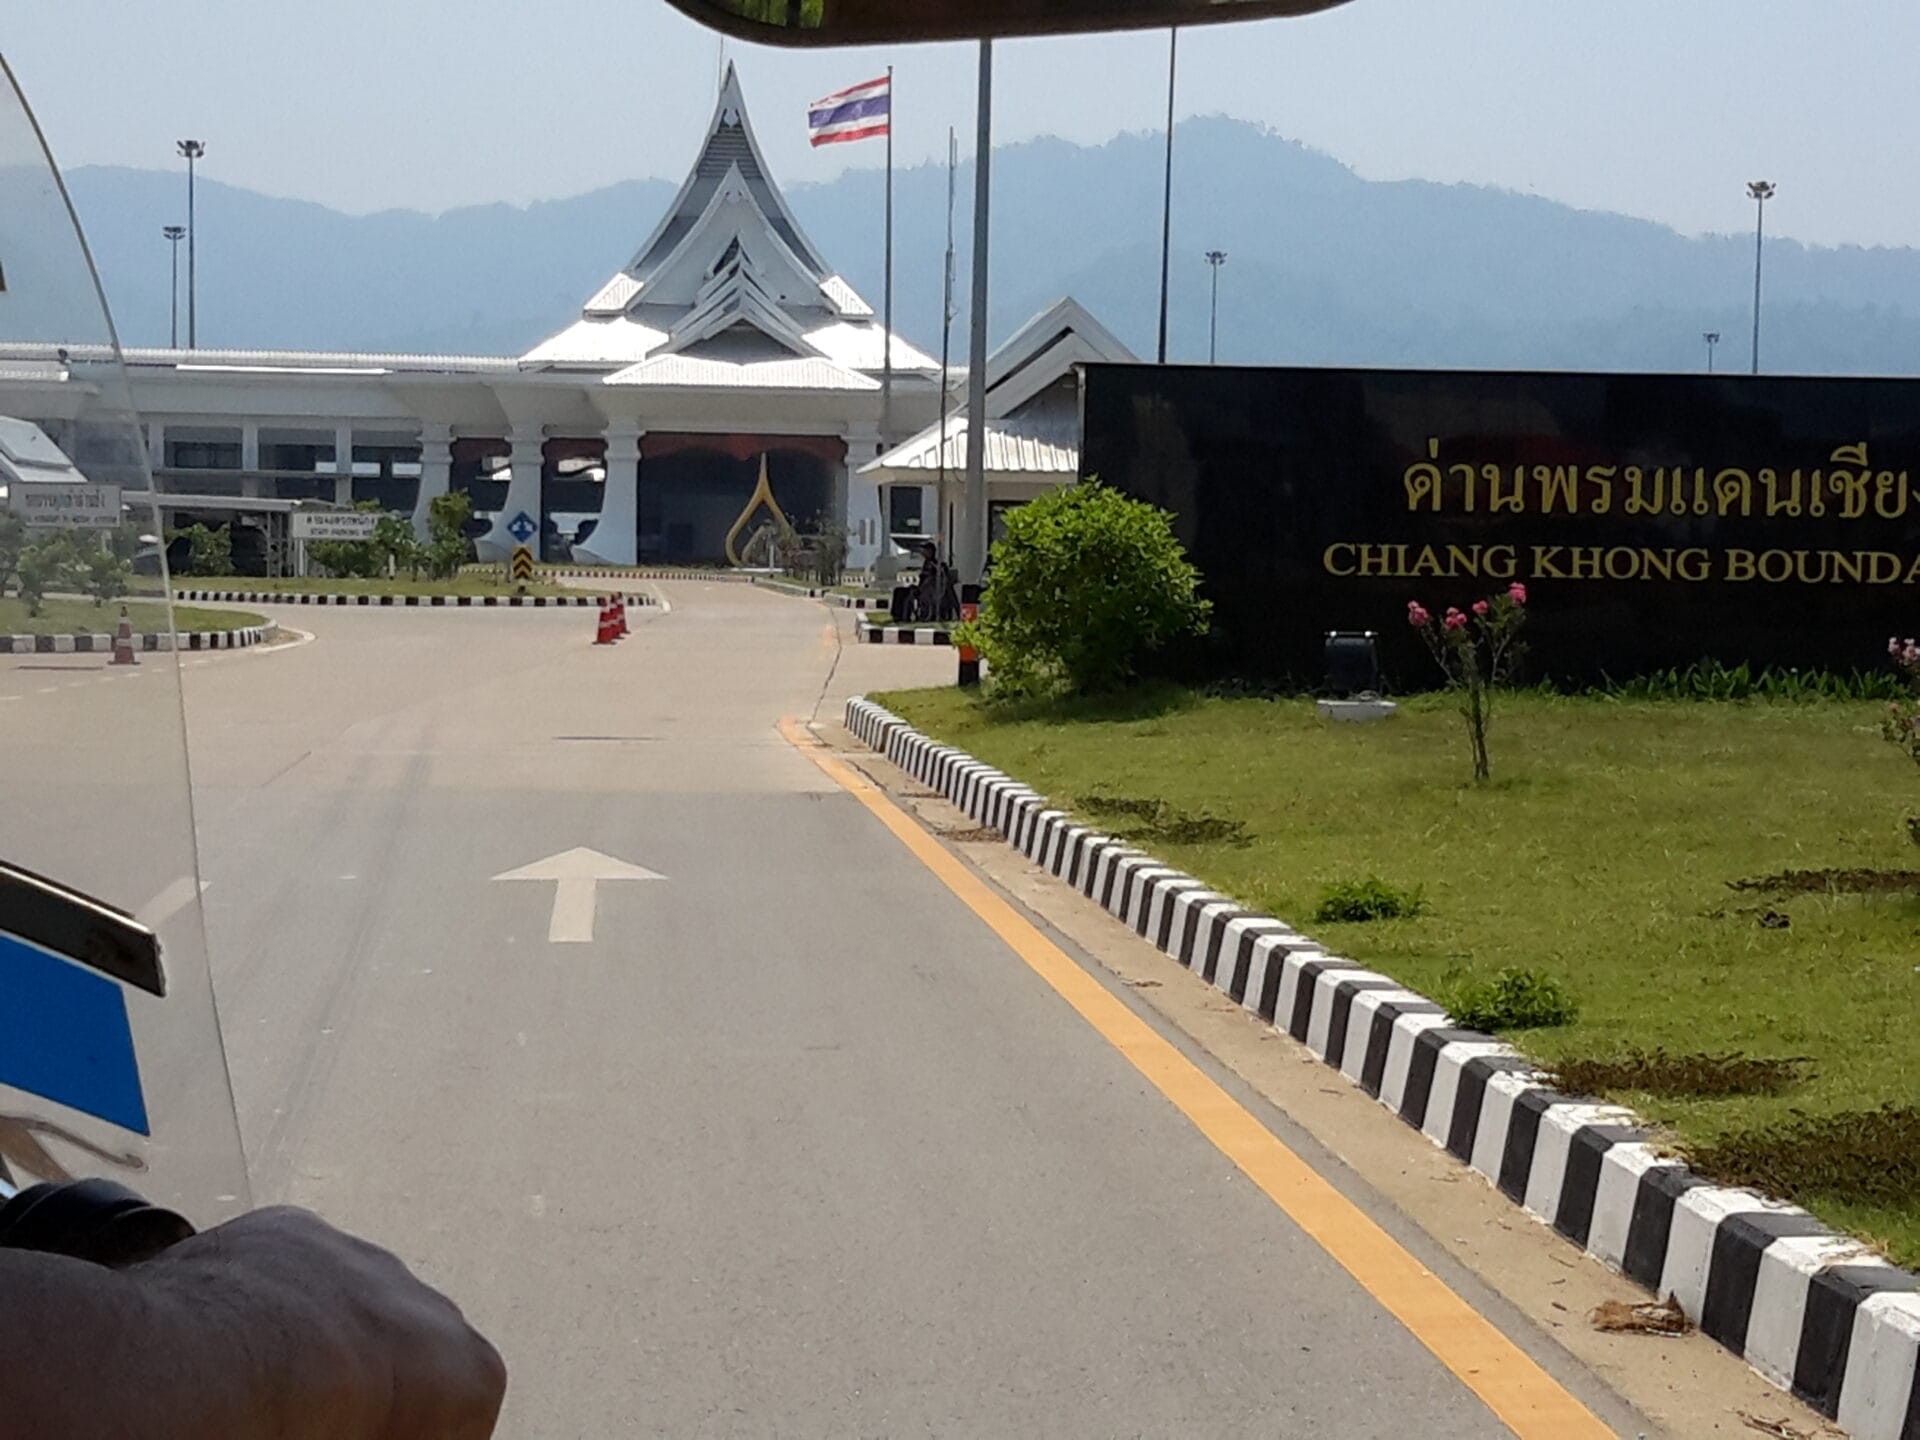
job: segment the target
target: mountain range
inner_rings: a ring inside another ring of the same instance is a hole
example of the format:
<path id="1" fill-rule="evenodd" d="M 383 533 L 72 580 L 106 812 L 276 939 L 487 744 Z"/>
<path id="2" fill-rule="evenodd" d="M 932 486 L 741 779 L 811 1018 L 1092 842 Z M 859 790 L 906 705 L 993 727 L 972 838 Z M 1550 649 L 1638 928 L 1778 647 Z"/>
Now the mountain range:
<path id="1" fill-rule="evenodd" d="M 1169 354 L 1175 361 L 1207 358 L 1210 273 L 1204 251 L 1227 251 L 1219 276 L 1218 354 L 1222 362 L 1646 370 L 1703 369 L 1703 332 L 1719 332 L 1718 366 L 1742 370 L 1749 360 L 1754 251 L 1752 235 L 1688 237 L 1656 223 L 1476 185 L 1364 180 L 1335 159 L 1246 122 L 1207 117 L 1183 122 L 1176 134 Z M 201 345 L 516 355 L 563 326 L 645 238 L 677 188 L 664 180 L 631 180 L 560 201 L 357 216 L 201 179 L 198 192 Z M 1092 147 L 1044 138 L 993 152 L 989 332 L 996 341 L 1058 295 L 1074 294 L 1143 357 L 1156 348 L 1163 135 L 1132 134 Z M 1768 372 L 1902 374 L 1920 372 L 1920 249 L 1817 247 L 1771 238 L 1765 247 L 1762 365 Z M 185 185 L 179 173 L 85 166 L 68 176 L 126 344 L 165 344 L 168 331 L 168 254 L 160 226 L 183 218 Z M 948 174 L 930 163 L 896 172 L 896 327 L 930 353 L 939 351 Z M 786 192 L 804 228 L 878 310 L 882 291 L 882 174 L 866 168 Z M 951 356 L 964 362 L 972 164 L 957 173 L 958 290 Z"/>

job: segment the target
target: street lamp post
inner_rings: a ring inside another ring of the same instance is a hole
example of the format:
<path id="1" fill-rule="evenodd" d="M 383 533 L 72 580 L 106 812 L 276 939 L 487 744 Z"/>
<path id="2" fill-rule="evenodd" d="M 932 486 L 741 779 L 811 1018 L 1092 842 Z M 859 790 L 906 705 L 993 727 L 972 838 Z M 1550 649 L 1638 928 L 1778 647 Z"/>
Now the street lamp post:
<path id="1" fill-rule="evenodd" d="M 179 243 L 188 233 L 184 225 L 163 225 L 162 234 L 170 244 L 171 260 L 170 308 L 170 346 L 177 349 L 179 341 L 178 333 L 179 263 Z"/>
<path id="2" fill-rule="evenodd" d="M 1210 250 L 1204 253 L 1211 270 L 1211 284 L 1209 342 L 1209 365 L 1217 363 L 1217 313 L 1219 272 L 1227 258 L 1227 252 L 1220 250 Z"/>
<path id="3" fill-rule="evenodd" d="M 205 155 L 205 144 L 199 140 L 188 139 L 177 142 L 177 153 L 188 162 L 188 221 L 186 231 L 188 250 L 188 349 L 197 347 L 197 269 L 196 264 L 197 226 L 195 222 L 195 167 L 197 160 Z"/>
<path id="4" fill-rule="evenodd" d="M 1747 193 L 1756 203 L 1756 247 L 1755 251 L 1751 373 L 1759 374 L 1761 286 L 1764 209 L 1765 202 L 1774 197 L 1778 188 L 1771 182 L 1761 180 L 1748 183 Z"/>
<path id="5" fill-rule="evenodd" d="M 1707 350 L 1707 374 L 1714 374 L 1714 359 L 1715 347 L 1721 338 L 1720 331 L 1707 331 L 1702 333 L 1702 337 L 1706 344 Z"/>

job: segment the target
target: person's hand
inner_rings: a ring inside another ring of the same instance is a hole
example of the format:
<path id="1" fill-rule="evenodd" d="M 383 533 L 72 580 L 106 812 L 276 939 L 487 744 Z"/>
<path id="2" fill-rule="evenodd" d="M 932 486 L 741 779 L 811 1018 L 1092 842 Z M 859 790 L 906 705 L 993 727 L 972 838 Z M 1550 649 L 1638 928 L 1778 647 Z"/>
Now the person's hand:
<path id="1" fill-rule="evenodd" d="M 416 1278 L 398 1258 L 297 1208 L 272 1208 L 253 1212 L 180 1243 L 129 1274 L 142 1272 L 189 1304 L 229 1317 L 250 1361 L 286 1387 L 288 1429 L 273 1434 L 380 1440 L 482 1440 L 491 1435 L 504 1395 L 507 1372 L 497 1350 L 466 1321 L 457 1305 Z"/>

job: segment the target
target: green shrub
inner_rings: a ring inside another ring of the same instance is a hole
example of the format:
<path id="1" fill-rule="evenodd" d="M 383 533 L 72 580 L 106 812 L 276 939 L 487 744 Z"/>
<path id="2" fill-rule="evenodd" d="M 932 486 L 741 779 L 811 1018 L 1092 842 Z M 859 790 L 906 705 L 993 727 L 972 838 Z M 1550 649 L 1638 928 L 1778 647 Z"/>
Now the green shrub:
<path id="1" fill-rule="evenodd" d="M 1211 604 L 1197 595 L 1199 576 L 1174 535 L 1168 513 L 1090 480 L 1045 494 L 1007 514 L 1004 537 L 992 550 L 992 578 L 977 622 L 962 627 L 956 640 L 977 646 L 987 663 L 995 696 L 1110 693 L 1133 681 L 1150 658 L 1178 640 L 1205 634 Z"/>
<path id="2" fill-rule="evenodd" d="M 1609 679 L 1599 685 L 1566 687 L 1544 680 L 1536 688 L 1539 693 L 1640 700 L 1685 701 L 1881 701 L 1901 699 L 1908 691 L 1902 676 L 1890 670 L 1832 671 L 1814 668 L 1762 666 L 1756 669 L 1744 661 L 1731 666 L 1709 657 L 1683 667 L 1666 667 L 1624 680 Z"/>
<path id="3" fill-rule="evenodd" d="M 178 538 L 186 538 L 189 548 L 186 563 L 179 573 L 192 576 L 224 576 L 232 573 L 232 554 L 231 533 L 225 528 L 210 529 L 200 523 L 181 530 L 168 531 L 166 537 L 169 543 Z"/>
<path id="4" fill-rule="evenodd" d="M 1404 890 L 1372 877 L 1358 881 L 1340 881 L 1326 887 L 1314 912 L 1314 920 L 1325 923 L 1361 923 L 1387 919 L 1412 918 L 1425 910 L 1425 902 L 1420 889 Z"/>
<path id="5" fill-rule="evenodd" d="M 1443 981 L 1439 997 L 1456 1023 L 1467 1028 L 1494 1033 L 1565 1025 L 1577 1018 L 1578 1003 L 1560 980 L 1544 971 L 1506 966 L 1490 977 L 1456 972 Z"/>

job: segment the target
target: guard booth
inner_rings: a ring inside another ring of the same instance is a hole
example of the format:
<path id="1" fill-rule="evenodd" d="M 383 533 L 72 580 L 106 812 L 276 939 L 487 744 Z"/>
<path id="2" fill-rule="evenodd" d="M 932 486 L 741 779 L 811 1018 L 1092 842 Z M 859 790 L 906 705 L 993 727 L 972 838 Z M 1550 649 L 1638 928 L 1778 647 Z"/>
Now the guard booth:
<path id="1" fill-rule="evenodd" d="M 292 518 L 297 512 L 326 511 L 337 513 L 339 508 L 322 502 L 246 496 L 157 492 L 154 499 L 168 534 L 198 524 L 231 530 L 235 574 L 275 578 L 301 573 L 299 547 L 292 534 Z M 184 572 L 184 555 L 175 555 L 174 546 L 185 542 L 173 541 L 168 546 L 169 572 L 177 574 Z"/>

